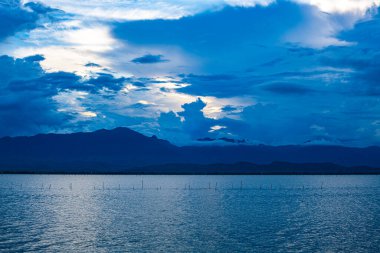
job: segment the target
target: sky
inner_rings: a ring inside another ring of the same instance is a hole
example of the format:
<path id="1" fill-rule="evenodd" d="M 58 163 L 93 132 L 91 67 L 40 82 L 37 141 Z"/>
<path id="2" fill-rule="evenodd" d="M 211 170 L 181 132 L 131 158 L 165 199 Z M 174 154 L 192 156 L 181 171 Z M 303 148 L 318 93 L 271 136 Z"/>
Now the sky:
<path id="1" fill-rule="evenodd" d="M 147 135 L 155 135 L 178 145 L 230 145 L 234 142 L 239 143 L 275 145 L 326 145 L 365 146 L 380 145 L 380 0 L 123 0 L 94 0 L 82 1 L 60 0 L 23 1 L 15 0 L 0 0 L 0 136 L 27 136 L 42 133 L 64 133 L 128 127 Z"/>

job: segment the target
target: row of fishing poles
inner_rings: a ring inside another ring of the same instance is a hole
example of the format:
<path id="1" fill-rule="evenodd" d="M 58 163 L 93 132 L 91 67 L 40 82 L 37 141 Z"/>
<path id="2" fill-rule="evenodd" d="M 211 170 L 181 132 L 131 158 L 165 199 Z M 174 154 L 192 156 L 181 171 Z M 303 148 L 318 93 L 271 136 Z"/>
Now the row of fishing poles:
<path id="1" fill-rule="evenodd" d="M 251 190 L 255 189 L 259 190 L 290 189 L 292 190 L 297 189 L 303 189 L 301 190 L 310 189 L 318 189 L 316 188 L 324 189 L 324 183 L 321 183 L 320 187 L 306 187 L 303 185 L 300 187 L 283 187 L 280 185 L 279 187 L 275 187 L 271 184 L 265 186 L 261 185 L 257 187 L 246 187 L 241 180 L 237 187 L 232 183 L 230 187 L 219 187 L 217 182 L 212 185 L 210 181 L 207 187 L 193 187 L 190 183 L 183 186 L 185 187 L 166 187 L 162 188 L 161 186 L 153 187 L 148 187 L 144 186 L 144 180 L 141 180 L 141 185 L 137 187 L 134 186 L 122 188 L 120 184 L 116 187 L 106 187 L 103 181 L 101 188 L 98 186 L 93 186 L 93 190 L 153 190 L 172 189 L 179 190 L 216 190 L 220 189 L 225 190 L 229 189 L 232 190 Z M 41 187 L 38 187 L 42 190 L 47 190 L 56 189 L 58 188 L 52 188 L 52 184 L 44 185 L 46 184 L 41 184 Z M 8 189 L 17 189 L 15 188 L 23 189 L 32 188 L 30 187 L 26 187 L 21 184 L 17 187 L 16 185 L 11 185 Z M 73 185 L 71 182 L 68 187 L 69 190 L 73 190 Z M 58 189 L 65 189 L 65 186 Z M 355 188 L 359 188 L 356 185 Z"/>

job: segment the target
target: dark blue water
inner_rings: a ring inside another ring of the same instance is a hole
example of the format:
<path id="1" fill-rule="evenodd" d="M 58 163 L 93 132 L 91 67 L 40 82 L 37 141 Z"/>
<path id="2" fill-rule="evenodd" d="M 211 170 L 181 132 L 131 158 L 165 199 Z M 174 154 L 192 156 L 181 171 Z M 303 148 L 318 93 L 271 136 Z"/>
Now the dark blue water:
<path id="1" fill-rule="evenodd" d="M 380 176 L 138 176 L 34 175 L 0 175 L 0 252 L 7 252 L 220 252 L 380 252 Z"/>

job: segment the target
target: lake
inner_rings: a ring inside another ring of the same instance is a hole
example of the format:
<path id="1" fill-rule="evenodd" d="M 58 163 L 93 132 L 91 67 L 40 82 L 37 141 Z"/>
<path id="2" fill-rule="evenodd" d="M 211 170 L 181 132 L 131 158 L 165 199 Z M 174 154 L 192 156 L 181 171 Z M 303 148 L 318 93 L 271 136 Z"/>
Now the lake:
<path id="1" fill-rule="evenodd" d="M 156 176 L 116 175 L 0 175 L 0 252 L 11 252 L 213 252 L 380 252 L 380 176 Z"/>

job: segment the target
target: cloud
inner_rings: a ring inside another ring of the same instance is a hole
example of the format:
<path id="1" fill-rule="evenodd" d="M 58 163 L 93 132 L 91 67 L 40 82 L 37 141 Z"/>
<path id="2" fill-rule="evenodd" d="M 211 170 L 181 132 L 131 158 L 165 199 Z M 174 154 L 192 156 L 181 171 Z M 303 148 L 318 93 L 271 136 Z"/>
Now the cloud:
<path id="1" fill-rule="evenodd" d="M 85 67 L 101 67 L 101 65 L 94 63 L 88 62 L 90 63 L 85 64 Z"/>
<path id="2" fill-rule="evenodd" d="M 0 4 L 0 18 L 1 22 L 0 33 L 0 41 L 20 31 L 24 30 L 28 30 L 32 29 L 36 27 L 36 23 L 38 19 L 38 15 L 36 13 L 27 11 L 26 9 L 22 8 L 21 2 L 19 0 L 15 0 L 8 3 Z"/>
<path id="3" fill-rule="evenodd" d="M 122 89 L 127 79 L 123 77 L 118 78 L 113 76 L 113 75 L 105 73 L 97 73 L 99 74 L 95 77 L 91 78 L 84 83 L 91 85 L 92 85 L 97 89 L 101 89 L 105 88 L 109 90 L 118 91 Z"/>
<path id="4" fill-rule="evenodd" d="M 133 59 L 131 62 L 138 64 L 152 64 L 157 63 L 168 62 L 168 60 L 163 58 L 163 56 L 161 55 L 156 55 L 149 54 Z"/>
<path id="5" fill-rule="evenodd" d="M 162 0 L 158 1 L 154 0 L 143 0 L 131 1 L 115 0 L 107 1 L 106 6 L 102 0 L 93 0 L 89 2 L 78 2 L 74 3 L 69 0 L 40 0 L 44 3 L 55 8 L 60 8 L 66 12 L 88 17 L 100 19 L 125 21 L 138 20 L 171 19 L 178 19 L 182 17 L 195 15 L 202 12 L 212 10 L 219 10 L 225 6 L 246 7 L 251 7 L 259 5 L 266 6 L 275 1 L 272 0 L 210 0 L 206 1 L 196 0 L 180 0 L 174 1 Z"/>
<path id="6" fill-rule="evenodd" d="M 231 100 L 225 102 L 211 97 L 203 98 L 210 102 L 207 106 L 201 99 L 194 103 L 189 103 L 195 98 L 175 91 L 184 85 L 179 80 L 166 77 L 154 78 L 117 77 L 108 73 L 97 73 L 90 77 L 84 78 L 74 73 L 60 71 L 56 72 L 47 72 L 42 69 L 40 63 L 45 58 L 40 55 L 35 55 L 24 58 L 16 58 L 5 56 L 0 56 L 0 73 L 2 77 L 0 85 L 2 101 L 0 107 L 0 114 L 4 120 L 3 128 L 0 128 L 0 135 L 18 135 L 23 134 L 28 135 L 43 132 L 65 132 L 89 130 L 95 130 L 99 128 L 110 128 L 120 126 L 128 126 L 146 133 L 161 133 L 156 125 L 171 120 L 172 114 L 165 118 L 164 113 L 160 118 L 160 113 L 175 111 L 180 111 L 181 116 L 191 121 L 203 121 L 204 128 L 198 131 L 206 132 L 210 129 L 212 120 L 204 115 L 216 113 L 215 109 L 226 104 L 233 104 Z M 182 136 L 195 134 L 198 130 L 192 128 L 191 124 L 181 124 Z M 182 141 L 173 138 L 174 141 L 182 142 L 187 138 L 183 137 Z M 22 119 L 16 116 L 22 114 Z M 205 109 L 206 113 L 200 111 Z"/>
<path id="7" fill-rule="evenodd" d="M 369 8 L 380 5 L 380 1 L 376 0 L 337 0 L 333 1 L 317 0 L 296 0 L 294 1 L 298 3 L 309 4 L 317 7 L 321 10 L 325 12 L 334 13 L 334 12 L 341 13 L 351 12 L 355 13 L 356 12 L 365 13 Z"/>
<path id="8" fill-rule="evenodd" d="M 0 7 L 0 16 L 11 25 L 0 28 L 1 51 L 11 56 L 0 56 L 0 87 L 1 91 L 0 114 L 0 135 L 32 134 L 37 132 L 90 130 L 126 126 L 182 144 L 192 143 L 198 139 L 245 140 L 249 143 L 281 144 L 330 143 L 349 145 L 370 145 L 378 143 L 380 104 L 377 97 L 380 93 L 379 77 L 380 53 L 378 31 L 380 27 L 378 10 L 371 6 L 378 1 L 357 1 L 343 0 L 334 2 L 298 0 L 290 1 L 253 0 L 167 1 L 125 1 L 111 0 L 106 7 L 103 1 L 73 3 L 67 0 L 51 0 L 48 6 L 30 2 L 21 7 L 19 1 L 13 10 Z"/>
<path id="9" fill-rule="evenodd" d="M 26 61 L 35 62 L 39 62 L 45 60 L 45 57 L 41 55 L 33 55 L 31 56 L 26 57 L 22 60 Z"/>
<path id="10" fill-rule="evenodd" d="M 267 84 L 261 87 L 263 88 L 261 89 L 271 92 L 282 95 L 302 95 L 309 94 L 315 92 L 315 91 L 309 88 L 302 85 L 291 83 L 274 82 L 274 83 Z"/>
<path id="11" fill-rule="evenodd" d="M 8 56 L 4 55 L 0 57 L 0 67 L 1 65 L 0 72 L 0 88 L 6 87 L 10 81 L 17 79 L 18 80 L 37 78 L 43 75 L 43 71 L 39 63 L 34 60 L 35 58 L 39 58 L 39 56 L 32 56 L 25 59 L 15 59 Z"/>
<path id="12" fill-rule="evenodd" d="M 1 78 L 0 87 L 0 132 L 1 136 L 8 135 L 28 135 L 42 132 L 59 131 L 64 131 L 76 129 L 77 121 L 83 121 L 98 115 L 84 106 L 76 102 L 86 97 L 82 95 L 90 93 L 99 94 L 105 89 L 119 91 L 122 87 L 125 78 L 115 78 L 109 75 L 100 74 L 96 77 L 85 80 L 73 73 L 63 72 L 46 73 L 41 67 L 40 62 L 45 58 L 40 55 L 36 55 L 18 59 L 4 55 L 0 57 L 0 74 Z M 67 97 L 64 100 L 69 106 L 65 108 L 62 101 L 56 98 L 61 94 L 70 93 L 71 90 L 72 97 L 77 97 L 79 100 L 72 100 Z"/>
<path id="13" fill-rule="evenodd" d="M 278 40 L 284 32 L 284 27 L 289 27 L 296 26 L 302 15 L 301 9 L 295 5 L 284 3 L 272 5 L 267 7 L 243 8 L 226 8 L 217 12 L 207 12 L 200 14 L 175 20 L 154 20 L 117 23 L 115 27 L 114 34 L 119 38 L 134 43 L 149 45 L 178 45 L 191 52 L 197 52 L 202 53 L 209 52 L 211 58 L 215 53 L 227 48 L 233 52 L 224 51 L 226 55 L 236 54 L 238 50 L 246 54 L 251 52 L 251 50 L 245 50 L 249 47 L 255 49 L 255 44 Z M 292 13 L 292 15 L 288 15 L 283 19 L 273 19 L 272 16 L 284 16 L 284 13 Z M 267 29 L 271 29 L 272 33 L 266 33 Z M 266 23 L 266 28 L 259 24 Z M 260 19 L 260 23 L 254 22 Z M 249 25 L 240 25 L 242 24 L 251 24 Z"/>
<path id="14" fill-rule="evenodd" d="M 66 123 L 70 118 L 68 115 L 61 114 L 57 112 L 57 104 L 51 99 L 51 95 L 56 93 L 52 83 L 46 83 L 50 78 L 44 78 L 44 74 L 38 62 L 42 57 L 36 56 L 23 59 L 16 59 L 6 56 L 0 56 L 1 79 L 0 92 L 0 132 L 2 136 L 7 135 L 27 135 L 31 133 L 37 133 L 55 130 L 63 128 Z"/>
<path id="15" fill-rule="evenodd" d="M 93 18 L 110 20 L 143 20 L 166 19 L 178 19 L 187 16 L 192 16 L 207 11 L 217 11 L 226 6 L 241 7 L 269 6 L 269 5 L 282 2 L 282 0 L 212 0 L 205 1 L 199 0 L 178 0 L 174 1 L 164 0 L 157 1 L 153 0 L 139 0 L 133 1 L 113 0 L 107 1 L 106 6 L 102 0 L 93 0 L 89 2 L 75 2 L 68 0 L 41 0 L 41 2 L 53 7 L 62 9 L 66 12 L 88 17 Z M 324 12 L 335 13 L 354 13 L 358 12 L 363 13 L 369 8 L 375 5 L 379 5 L 379 0 L 338 0 L 334 1 L 316 0 L 290 0 L 298 4 L 304 4 L 313 6 Z"/>
<path id="16" fill-rule="evenodd" d="M 343 91 L 347 94 L 355 94 L 361 96 L 378 96 L 380 93 L 380 85 L 378 81 L 380 77 L 380 47 L 378 42 L 380 38 L 379 34 L 376 31 L 380 29 L 380 14 L 377 13 L 372 19 L 360 22 L 351 30 L 340 33 L 339 37 L 351 42 L 353 45 L 349 47 L 341 48 L 332 48 L 326 52 L 321 59 L 322 63 L 328 66 L 346 68 L 350 70 L 349 77 L 345 80 L 346 84 L 346 89 Z"/>
<path id="17" fill-rule="evenodd" d="M 35 12 L 35 13 L 42 14 L 46 14 L 50 12 L 56 12 L 56 11 L 60 12 L 60 10 L 59 9 L 55 9 L 48 6 L 40 3 L 38 2 L 28 2 L 24 4 L 24 7 L 28 8 Z"/>
<path id="18" fill-rule="evenodd" d="M 158 122 L 160 127 L 160 131 L 159 135 L 167 138 L 176 140 L 180 144 L 184 144 L 188 143 L 208 134 L 209 129 L 214 125 L 214 119 L 206 118 L 202 110 L 206 107 L 206 103 L 199 98 L 195 101 L 190 103 L 186 103 L 182 105 L 182 110 L 176 114 L 172 111 L 165 113 L 161 113 Z M 181 139 L 177 140 L 179 136 Z"/>

